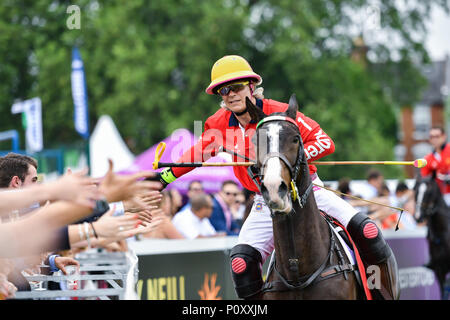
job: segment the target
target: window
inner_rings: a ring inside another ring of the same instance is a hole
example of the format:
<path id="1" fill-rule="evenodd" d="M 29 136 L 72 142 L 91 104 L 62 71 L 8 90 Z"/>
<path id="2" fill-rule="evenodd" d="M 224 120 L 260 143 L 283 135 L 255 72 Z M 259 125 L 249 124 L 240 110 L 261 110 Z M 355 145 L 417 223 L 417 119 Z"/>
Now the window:
<path id="1" fill-rule="evenodd" d="M 430 107 L 425 105 L 416 105 L 413 111 L 413 119 L 415 128 L 413 138 L 417 140 L 427 140 L 428 138 L 429 131 L 431 128 L 431 116 Z"/>

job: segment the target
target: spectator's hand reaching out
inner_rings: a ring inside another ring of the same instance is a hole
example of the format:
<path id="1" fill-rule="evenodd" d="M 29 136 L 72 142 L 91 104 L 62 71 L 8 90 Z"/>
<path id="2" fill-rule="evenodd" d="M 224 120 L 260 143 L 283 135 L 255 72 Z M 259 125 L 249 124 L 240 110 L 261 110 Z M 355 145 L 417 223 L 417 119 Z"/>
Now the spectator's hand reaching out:
<path id="1" fill-rule="evenodd" d="M 144 193 L 135 196 L 129 200 L 123 201 L 125 209 L 125 211 L 132 212 L 136 212 L 144 210 L 150 210 L 155 209 L 160 202 L 162 198 L 162 194 L 158 191 L 148 191 Z"/>
<path id="2" fill-rule="evenodd" d="M 129 212 L 125 212 L 125 215 L 138 215 L 139 220 L 141 220 L 141 225 L 146 226 L 146 223 L 151 223 L 151 222 L 153 218 L 151 211 L 152 210 L 139 210 L 141 211 Z"/>
<path id="3" fill-rule="evenodd" d="M 129 200 L 138 195 L 153 190 L 162 190 L 162 185 L 160 182 L 152 181 L 145 181 L 140 179 L 153 176 L 156 174 L 150 171 L 146 171 L 130 175 L 118 175 L 113 172 L 113 164 L 112 160 L 108 159 L 109 165 L 108 171 L 105 177 L 101 182 L 99 186 L 100 190 L 110 203 L 125 200 Z"/>
<path id="4" fill-rule="evenodd" d="M 12 283 L 8 281 L 7 276 L 1 273 L 0 274 L 0 300 L 3 300 L 9 298 L 13 298 L 17 289 Z"/>
<path id="5" fill-rule="evenodd" d="M 161 192 L 157 191 L 151 191 L 140 195 L 139 196 L 144 203 L 146 203 L 147 206 L 152 206 L 152 207 L 157 205 L 161 202 L 162 196 Z"/>
<path id="6" fill-rule="evenodd" d="M 135 234 L 142 234 L 147 233 L 153 231 L 158 228 L 158 226 L 162 223 L 163 223 L 166 218 L 167 217 L 161 216 L 157 216 L 153 217 L 151 222 L 146 224 L 145 226 L 143 225 L 137 226 L 139 227 L 135 230 Z"/>
<path id="7" fill-rule="evenodd" d="M 115 209 L 114 204 L 111 209 L 100 217 L 97 221 L 93 222 L 94 227 L 99 237 L 114 238 L 124 238 L 129 237 L 129 231 L 139 226 L 142 222 L 139 218 L 139 214 L 127 214 L 120 216 L 113 216 Z"/>
<path id="8" fill-rule="evenodd" d="M 47 189 L 51 200 L 62 200 L 71 201 L 81 205 L 93 208 L 95 205 L 95 201 L 101 198 L 102 196 L 98 188 L 94 183 L 94 179 L 86 175 L 89 169 L 85 169 L 79 172 L 73 174 L 70 170 L 60 178 L 55 181 L 47 183 Z"/>
<path id="9" fill-rule="evenodd" d="M 55 266 L 59 268 L 66 276 L 67 274 L 65 267 L 71 265 L 72 265 L 76 266 L 78 273 L 80 265 L 78 261 L 70 257 L 61 257 L 61 256 L 55 258 Z"/>

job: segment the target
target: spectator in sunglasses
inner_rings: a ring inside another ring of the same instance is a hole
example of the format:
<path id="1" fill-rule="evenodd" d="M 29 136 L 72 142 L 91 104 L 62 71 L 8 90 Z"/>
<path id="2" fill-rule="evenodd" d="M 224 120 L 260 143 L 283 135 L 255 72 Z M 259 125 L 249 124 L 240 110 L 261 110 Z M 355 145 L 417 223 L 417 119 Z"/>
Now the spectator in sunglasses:
<path id="1" fill-rule="evenodd" d="M 188 199 L 186 204 L 182 207 L 181 208 L 178 212 L 180 212 L 191 208 L 191 201 L 194 196 L 201 194 L 205 193 L 204 192 L 203 186 L 201 181 L 197 180 L 194 180 L 189 183 L 187 195 Z"/>
<path id="2" fill-rule="evenodd" d="M 213 196 L 213 211 L 209 219 L 216 231 L 220 232 L 225 232 L 229 235 L 238 235 L 240 230 L 239 226 L 235 219 L 233 214 L 233 210 L 235 210 L 235 204 L 237 197 L 241 191 L 238 185 L 235 181 L 231 180 L 227 180 L 222 183 L 221 189 L 218 193 Z"/>
<path id="3" fill-rule="evenodd" d="M 241 190 L 236 197 L 235 201 L 231 208 L 233 216 L 240 229 L 243 223 L 246 207 L 246 199 L 243 191 Z"/>

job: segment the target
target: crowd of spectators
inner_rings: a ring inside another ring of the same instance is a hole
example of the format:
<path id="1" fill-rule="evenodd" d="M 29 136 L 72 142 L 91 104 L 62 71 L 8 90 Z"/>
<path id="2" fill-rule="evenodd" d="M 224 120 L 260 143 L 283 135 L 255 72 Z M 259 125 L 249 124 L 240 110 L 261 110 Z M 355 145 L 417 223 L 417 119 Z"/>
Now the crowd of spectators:
<path id="1" fill-rule="evenodd" d="M 338 190 L 343 198 L 360 211 L 367 213 L 381 229 L 408 229 L 410 230 L 422 225 L 417 223 L 414 219 L 415 206 L 414 191 L 408 187 L 405 181 L 398 181 L 395 190 L 390 190 L 384 179 L 384 177 L 381 172 L 375 169 L 369 169 L 365 182 L 357 187 L 351 189 L 351 179 L 347 178 L 340 179 L 338 183 Z M 364 201 L 369 200 L 370 202 Z"/>
<path id="2" fill-rule="evenodd" d="M 162 186 L 159 182 L 144 180 L 154 176 L 154 172 L 143 172 L 131 175 L 118 175 L 113 172 L 113 162 L 109 161 L 109 170 L 101 180 L 89 177 L 86 170 L 75 173 L 69 171 L 55 181 L 38 183 L 38 166 L 36 160 L 24 155 L 10 153 L 0 158 L 0 216 L 0 299 L 14 297 L 16 290 L 30 290 L 30 286 L 24 275 L 43 273 L 39 266 L 47 266 L 47 272 L 60 271 L 66 275 L 66 266 L 73 265 L 79 268 L 79 264 L 73 257 L 75 253 L 87 248 L 100 247 L 110 250 L 126 250 L 126 244 L 123 240 L 139 234 L 149 232 L 159 224 L 160 220 L 151 218 L 151 211 L 156 208 Z"/>
<path id="3" fill-rule="evenodd" d="M 243 222 L 246 200 L 244 193 L 236 182 L 232 180 L 224 181 L 219 192 L 212 194 L 207 194 L 204 190 L 202 182 L 197 180 L 190 182 L 188 187 L 187 198 L 184 205 L 182 205 L 182 197 L 176 189 L 165 190 L 161 192 L 162 198 L 159 208 L 152 210 L 152 217 L 160 216 L 164 217 L 162 223 L 156 228 L 149 233 L 138 235 L 139 239 L 159 238 L 160 239 L 189 239 L 238 235 Z"/>
<path id="4" fill-rule="evenodd" d="M 237 235 L 241 226 L 245 208 L 243 192 L 234 181 L 225 181 L 219 193 L 210 195 L 204 192 L 201 181 L 194 181 L 189 187 L 187 203 L 183 206 L 183 198 L 176 189 L 164 190 L 160 183 L 143 179 L 154 177 L 154 172 L 144 172 L 132 175 L 118 175 L 113 172 L 113 164 L 110 160 L 108 173 L 101 179 L 93 179 L 87 175 L 88 169 L 81 172 L 73 172 L 69 169 L 65 174 L 53 182 L 39 181 L 37 161 L 29 156 L 14 153 L 10 153 L 0 158 L 0 233 L 1 240 L 0 259 L 0 299 L 12 298 L 17 290 L 30 292 L 31 286 L 26 276 L 59 272 L 67 274 L 66 268 L 73 265 L 78 269 L 80 265 L 76 258 L 76 253 L 97 247 L 110 252 L 128 250 L 128 242 L 149 239 L 188 239 Z M 60 284 L 49 282 L 49 288 L 60 289 L 64 287 L 62 281 Z"/>

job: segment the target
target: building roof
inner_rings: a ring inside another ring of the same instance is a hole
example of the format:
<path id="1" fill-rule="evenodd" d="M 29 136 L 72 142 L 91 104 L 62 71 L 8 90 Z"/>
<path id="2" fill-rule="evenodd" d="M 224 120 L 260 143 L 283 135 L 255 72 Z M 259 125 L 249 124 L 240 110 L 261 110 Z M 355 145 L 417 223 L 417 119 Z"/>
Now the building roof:
<path id="1" fill-rule="evenodd" d="M 426 105 L 440 104 L 444 105 L 450 90 L 450 58 L 447 56 L 445 60 L 439 61 L 435 61 L 430 64 L 426 66 L 421 67 L 422 72 L 428 82 L 428 86 L 424 91 L 420 103 Z"/>

